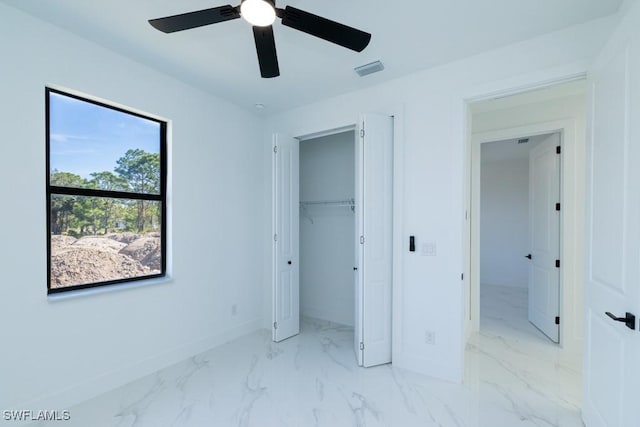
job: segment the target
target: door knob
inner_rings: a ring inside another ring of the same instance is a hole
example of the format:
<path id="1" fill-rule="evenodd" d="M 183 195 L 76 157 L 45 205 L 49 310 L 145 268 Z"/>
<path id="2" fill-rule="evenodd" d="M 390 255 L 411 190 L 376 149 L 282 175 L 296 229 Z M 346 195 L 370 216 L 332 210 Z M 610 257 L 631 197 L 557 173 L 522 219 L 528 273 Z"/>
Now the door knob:
<path id="1" fill-rule="evenodd" d="M 532 259 L 532 256 L 533 255 L 529 254 L 524 257 L 527 258 L 530 260 Z"/>
<path id="2" fill-rule="evenodd" d="M 290 259 L 287 263 L 289 264 L 287 265 L 291 265 L 292 263 L 292 262 Z"/>
<path id="3" fill-rule="evenodd" d="M 609 317 L 615 321 L 622 322 L 624 322 L 626 326 L 630 329 L 635 330 L 635 323 L 636 317 L 632 313 L 626 312 L 625 317 L 617 317 L 611 313 L 609 312 L 604 313 Z"/>

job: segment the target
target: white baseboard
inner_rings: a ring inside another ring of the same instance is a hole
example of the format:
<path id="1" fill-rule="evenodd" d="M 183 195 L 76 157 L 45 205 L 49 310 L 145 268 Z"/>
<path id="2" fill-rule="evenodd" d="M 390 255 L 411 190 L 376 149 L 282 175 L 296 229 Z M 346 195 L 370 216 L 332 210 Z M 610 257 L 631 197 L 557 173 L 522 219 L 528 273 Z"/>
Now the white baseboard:
<path id="1" fill-rule="evenodd" d="M 349 319 L 327 318 L 333 316 L 326 316 L 326 308 L 324 309 L 320 307 L 306 306 L 301 306 L 300 309 L 301 313 L 305 313 L 301 317 L 307 317 L 321 320 L 325 320 L 347 326 L 353 327 L 353 319 Z"/>

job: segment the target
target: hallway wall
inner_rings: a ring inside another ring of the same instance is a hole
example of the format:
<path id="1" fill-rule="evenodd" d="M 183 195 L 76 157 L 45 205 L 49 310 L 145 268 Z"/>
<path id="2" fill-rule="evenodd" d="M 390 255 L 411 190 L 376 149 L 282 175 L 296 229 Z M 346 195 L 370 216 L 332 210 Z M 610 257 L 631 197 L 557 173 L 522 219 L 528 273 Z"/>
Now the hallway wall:
<path id="1" fill-rule="evenodd" d="M 493 285 L 526 288 L 528 281 L 528 264 L 525 256 L 529 250 L 528 222 L 529 208 L 529 158 L 518 158 L 492 161 L 482 161 L 481 170 L 481 209 L 480 278 L 481 286 L 486 284 Z M 490 144 L 506 144 L 501 141 Z M 482 144 L 483 150 L 488 144 Z"/>

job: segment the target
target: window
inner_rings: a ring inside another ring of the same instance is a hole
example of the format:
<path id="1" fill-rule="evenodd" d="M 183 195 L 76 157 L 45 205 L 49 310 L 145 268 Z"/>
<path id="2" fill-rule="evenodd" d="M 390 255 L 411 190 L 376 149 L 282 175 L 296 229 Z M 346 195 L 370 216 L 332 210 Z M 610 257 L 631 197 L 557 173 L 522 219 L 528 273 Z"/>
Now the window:
<path id="1" fill-rule="evenodd" d="M 46 190 L 47 196 L 48 294 L 164 276 L 166 271 L 166 122 L 118 107 L 47 88 L 46 93 L 46 141 L 47 157 Z"/>

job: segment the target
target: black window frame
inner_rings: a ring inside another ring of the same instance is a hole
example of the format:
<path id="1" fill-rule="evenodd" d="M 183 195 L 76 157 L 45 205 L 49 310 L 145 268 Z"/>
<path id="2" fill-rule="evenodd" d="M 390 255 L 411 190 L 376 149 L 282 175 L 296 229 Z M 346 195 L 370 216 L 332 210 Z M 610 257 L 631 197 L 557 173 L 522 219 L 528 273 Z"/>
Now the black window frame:
<path id="1" fill-rule="evenodd" d="M 167 204 L 167 122 L 147 115 L 97 100 L 45 86 L 45 115 L 46 149 L 46 208 L 47 252 L 47 295 L 134 282 L 165 277 L 167 268 Z M 161 238 L 161 272 L 154 274 L 68 286 L 57 288 L 51 288 L 51 203 L 53 195 L 66 195 L 92 197 L 151 201 L 161 203 L 161 222 L 160 226 Z M 50 97 L 52 93 L 61 95 L 158 123 L 160 127 L 160 194 L 153 194 L 122 191 L 113 191 L 83 188 L 52 186 L 50 180 L 51 176 L 50 163 Z"/>

